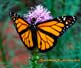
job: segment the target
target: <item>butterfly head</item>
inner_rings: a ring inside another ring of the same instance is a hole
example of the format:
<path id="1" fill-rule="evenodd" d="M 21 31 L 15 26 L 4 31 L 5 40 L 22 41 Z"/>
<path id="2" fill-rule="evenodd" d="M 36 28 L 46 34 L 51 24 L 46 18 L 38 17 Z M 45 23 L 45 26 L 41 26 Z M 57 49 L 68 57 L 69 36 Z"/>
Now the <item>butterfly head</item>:
<path id="1" fill-rule="evenodd" d="M 32 18 L 31 20 L 31 24 L 34 25 L 35 25 L 36 19 L 37 18 Z"/>

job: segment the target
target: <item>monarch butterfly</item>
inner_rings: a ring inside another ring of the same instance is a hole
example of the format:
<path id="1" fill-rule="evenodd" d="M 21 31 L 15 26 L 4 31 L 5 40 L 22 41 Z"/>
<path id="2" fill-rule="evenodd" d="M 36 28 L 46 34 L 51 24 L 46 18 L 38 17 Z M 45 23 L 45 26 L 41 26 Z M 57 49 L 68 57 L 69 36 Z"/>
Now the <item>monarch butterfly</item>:
<path id="1" fill-rule="evenodd" d="M 32 49 L 35 47 L 39 47 L 37 48 L 41 51 L 46 51 L 53 47 L 54 47 L 57 42 L 57 40 L 69 27 L 75 23 L 76 19 L 76 17 L 72 16 L 63 16 L 55 18 L 51 20 L 45 21 L 40 23 L 36 23 L 35 25 L 34 21 L 35 23 L 35 18 L 32 18 L 32 20 L 31 24 L 29 23 L 25 20 L 23 19 L 25 18 L 21 17 L 15 13 L 14 12 L 10 12 L 10 16 L 13 22 L 16 22 L 14 24 L 19 35 L 22 41 L 27 48 Z"/>

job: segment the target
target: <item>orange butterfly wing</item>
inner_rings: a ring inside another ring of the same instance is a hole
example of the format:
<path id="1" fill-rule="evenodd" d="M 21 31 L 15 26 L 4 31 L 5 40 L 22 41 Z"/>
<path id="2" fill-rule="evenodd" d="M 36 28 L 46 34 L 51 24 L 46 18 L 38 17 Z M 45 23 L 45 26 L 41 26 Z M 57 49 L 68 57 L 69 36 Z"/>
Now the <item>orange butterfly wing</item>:
<path id="1" fill-rule="evenodd" d="M 63 23 L 59 23 L 56 21 L 51 21 L 43 23 L 39 25 L 38 26 L 39 30 L 37 32 L 37 38 L 38 44 L 38 48 L 43 51 L 47 50 L 53 47 L 54 44 L 56 44 L 57 38 L 59 35 L 60 37 L 60 32 L 61 32 L 64 26 L 64 24 Z"/>
<path id="2" fill-rule="evenodd" d="M 30 29 L 28 29 L 29 24 L 22 19 L 20 18 L 18 18 L 15 22 L 17 30 L 20 35 L 21 38 L 24 43 L 28 48 L 32 48 L 34 45 L 33 46 L 32 34 Z"/>
<path id="3" fill-rule="evenodd" d="M 38 47 L 41 51 L 45 51 L 53 47 L 53 46 L 55 46 L 56 42 L 57 42 L 57 38 L 62 35 L 66 31 L 66 29 L 68 29 L 68 27 L 70 27 L 70 25 L 72 25 L 74 21 L 75 21 L 72 16 L 64 17 L 63 18 L 62 17 L 59 17 L 59 19 L 56 18 L 54 20 L 48 21 L 42 23 L 38 23 L 37 26 L 38 27 L 38 31 L 37 31 L 37 41 L 38 41 Z M 65 18 L 65 19 L 64 19 Z"/>
<path id="4" fill-rule="evenodd" d="M 14 24 L 19 35 L 21 39 L 27 48 L 28 47 L 30 49 L 34 47 L 33 41 L 32 38 L 32 33 L 30 29 L 27 27 L 29 27 L 29 23 L 22 18 L 18 16 L 14 13 L 15 14 L 11 15 L 11 18 L 13 22 L 14 20 Z"/>

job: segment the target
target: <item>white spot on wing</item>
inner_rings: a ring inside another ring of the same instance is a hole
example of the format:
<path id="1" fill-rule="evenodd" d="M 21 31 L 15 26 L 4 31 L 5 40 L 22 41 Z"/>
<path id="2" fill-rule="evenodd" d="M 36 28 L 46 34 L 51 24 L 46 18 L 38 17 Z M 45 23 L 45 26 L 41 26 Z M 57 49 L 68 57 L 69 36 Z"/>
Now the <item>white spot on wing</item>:
<path id="1" fill-rule="evenodd" d="M 60 18 L 58 17 L 57 18 L 60 22 Z"/>
<path id="2" fill-rule="evenodd" d="M 73 18 L 74 19 L 75 19 L 74 15 Z"/>
<path id="3" fill-rule="evenodd" d="M 66 17 L 64 17 L 63 19 L 65 22 L 66 18 Z"/>
<path id="4" fill-rule="evenodd" d="M 66 23 L 67 24 L 68 24 L 67 20 Z"/>
<path id="5" fill-rule="evenodd" d="M 75 21 L 75 17 L 73 17 L 74 22 Z"/>
<path id="6" fill-rule="evenodd" d="M 68 28 L 68 26 L 65 27 Z"/>
<path id="7" fill-rule="evenodd" d="M 62 18 L 64 18 L 63 15 Z"/>
<path id="8" fill-rule="evenodd" d="M 58 16 L 57 18 L 61 23 L 62 21 Z"/>

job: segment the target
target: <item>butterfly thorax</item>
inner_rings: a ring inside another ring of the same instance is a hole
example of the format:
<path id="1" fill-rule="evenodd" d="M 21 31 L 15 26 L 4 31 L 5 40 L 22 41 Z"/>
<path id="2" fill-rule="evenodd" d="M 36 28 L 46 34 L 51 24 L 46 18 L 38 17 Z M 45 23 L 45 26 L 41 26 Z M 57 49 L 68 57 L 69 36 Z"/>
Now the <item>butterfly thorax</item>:
<path id="1" fill-rule="evenodd" d="M 36 28 L 35 24 L 30 24 L 29 28 L 32 30 L 36 30 Z"/>
<path id="2" fill-rule="evenodd" d="M 32 18 L 30 26 L 31 31 L 32 30 L 36 30 L 36 24 L 35 23 L 36 19 L 34 18 Z"/>

